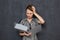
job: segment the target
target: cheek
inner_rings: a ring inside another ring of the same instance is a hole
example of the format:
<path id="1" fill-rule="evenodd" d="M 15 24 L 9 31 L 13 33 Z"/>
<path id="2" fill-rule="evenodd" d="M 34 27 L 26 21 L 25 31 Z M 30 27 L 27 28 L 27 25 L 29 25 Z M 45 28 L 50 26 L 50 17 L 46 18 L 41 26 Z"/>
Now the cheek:
<path id="1" fill-rule="evenodd" d="M 32 14 L 28 15 L 31 17 L 34 15 Z"/>
<path id="2" fill-rule="evenodd" d="M 30 15 L 33 16 L 33 14 Z"/>
<path id="3" fill-rule="evenodd" d="M 32 16 L 33 16 L 33 14 L 29 14 Z"/>
<path id="4" fill-rule="evenodd" d="M 29 16 L 29 14 L 26 14 L 26 16 Z"/>
<path id="5" fill-rule="evenodd" d="M 34 15 L 32 14 L 26 14 L 27 17 L 32 17 Z"/>

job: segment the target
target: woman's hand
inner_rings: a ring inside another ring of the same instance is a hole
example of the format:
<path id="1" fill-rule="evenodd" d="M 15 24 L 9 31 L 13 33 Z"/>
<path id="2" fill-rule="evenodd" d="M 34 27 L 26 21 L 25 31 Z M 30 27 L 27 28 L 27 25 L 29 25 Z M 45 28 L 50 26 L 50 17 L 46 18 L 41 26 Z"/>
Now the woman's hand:
<path id="1" fill-rule="evenodd" d="M 25 36 L 25 32 L 21 33 L 23 32 L 19 33 L 20 36 Z"/>
<path id="2" fill-rule="evenodd" d="M 31 36 L 32 34 L 30 31 L 29 33 L 25 33 L 25 36 Z"/>
<path id="3" fill-rule="evenodd" d="M 19 33 L 20 36 L 31 36 L 33 34 L 30 32 L 28 33 L 24 32 L 23 33 Z"/>
<path id="4" fill-rule="evenodd" d="M 35 7 L 33 5 L 32 7 L 33 13 L 37 12 L 36 11 Z"/>
<path id="5" fill-rule="evenodd" d="M 38 23 L 43 24 L 45 23 L 45 21 L 37 12 L 36 14 L 36 10 L 34 6 L 32 6 L 33 12 L 33 13 L 38 19 Z"/>

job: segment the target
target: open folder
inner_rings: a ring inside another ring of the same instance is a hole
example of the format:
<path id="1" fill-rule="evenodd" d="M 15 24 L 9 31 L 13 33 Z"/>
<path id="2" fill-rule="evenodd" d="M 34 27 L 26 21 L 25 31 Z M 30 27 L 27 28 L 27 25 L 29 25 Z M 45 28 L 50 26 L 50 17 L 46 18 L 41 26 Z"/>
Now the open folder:
<path id="1" fill-rule="evenodd" d="M 20 24 L 16 23 L 14 28 L 22 31 L 26 31 L 27 33 L 28 27 L 27 26 Z"/>

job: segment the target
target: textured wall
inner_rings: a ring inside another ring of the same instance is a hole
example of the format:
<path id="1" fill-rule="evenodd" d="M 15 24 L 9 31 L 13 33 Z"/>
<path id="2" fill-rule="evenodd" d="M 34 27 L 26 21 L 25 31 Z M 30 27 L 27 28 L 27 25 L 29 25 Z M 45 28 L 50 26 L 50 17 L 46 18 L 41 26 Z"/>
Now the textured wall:
<path id="1" fill-rule="evenodd" d="M 59 19 L 60 15 L 60 0 L 0 0 L 0 40 L 21 40 L 21 38 L 18 34 L 18 31 L 14 29 L 14 22 L 17 22 L 22 19 L 25 18 L 25 9 L 27 5 L 33 3 L 31 4 L 35 5 L 36 9 L 41 16 L 45 19 L 46 23 L 43 25 L 42 26 L 42 31 L 38 33 L 38 39 L 41 40 L 60 40 L 60 30 L 59 32 L 60 28 L 60 17 Z"/>

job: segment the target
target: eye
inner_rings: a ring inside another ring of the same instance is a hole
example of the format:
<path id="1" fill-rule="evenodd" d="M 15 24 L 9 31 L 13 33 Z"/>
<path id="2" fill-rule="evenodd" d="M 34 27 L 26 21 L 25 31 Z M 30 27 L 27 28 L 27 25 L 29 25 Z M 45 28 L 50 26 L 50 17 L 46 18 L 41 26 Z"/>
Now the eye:
<path id="1" fill-rule="evenodd" d="M 32 14 L 31 12 L 30 14 Z"/>
<path id="2" fill-rule="evenodd" d="M 33 14 L 31 13 L 26 13 L 29 14 Z"/>
<path id="3" fill-rule="evenodd" d="M 28 14 L 30 13 L 25 13 Z"/>

